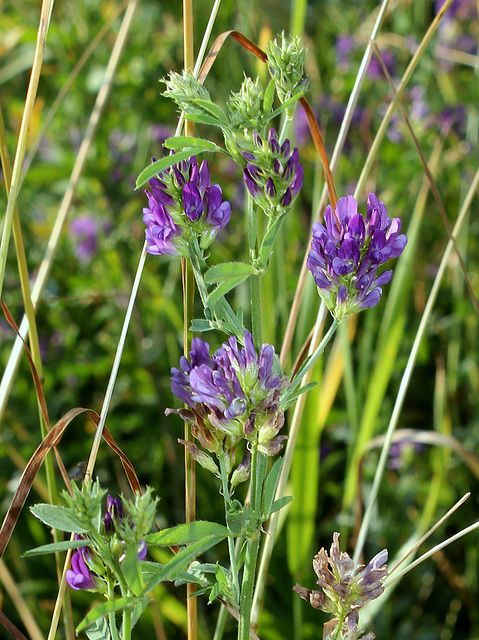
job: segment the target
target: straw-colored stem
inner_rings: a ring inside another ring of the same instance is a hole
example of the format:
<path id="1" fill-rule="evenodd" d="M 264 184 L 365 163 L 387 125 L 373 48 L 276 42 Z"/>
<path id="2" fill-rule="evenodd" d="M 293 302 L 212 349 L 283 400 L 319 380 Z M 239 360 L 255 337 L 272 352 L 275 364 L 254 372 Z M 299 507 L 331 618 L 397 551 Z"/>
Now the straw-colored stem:
<path id="1" fill-rule="evenodd" d="M 94 38 L 89 44 L 62 86 L 57 96 L 51 106 L 40 129 L 29 147 L 28 153 L 23 164 L 20 185 L 21 186 L 42 140 L 63 100 L 68 93 L 78 75 L 103 38 L 111 27 L 113 23 L 124 10 L 129 0 L 124 0 L 124 2 L 113 9 L 111 15 Z"/>
<path id="2" fill-rule="evenodd" d="M 188 355 L 191 343 L 191 336 L 189 329 L 193 316 L 194 290 L 194 279 L 190 261 L 182 260 L 184 317 L 184 354 Z M 196 486 L 195 461 L 185 448 L 185 517 L 187 523 L 196 520 Z M 183 0 L 183 27 L 184 49 L 184 70 L 193 71 L 194 63 L 193 16 L 193 0 Z M 187 583 L 187 628 L 188 640 L 197 640 L 197 600 L 194 596 L 196 589 L 195 584 Z M 185 120 L 185 136 L 194 136 L 195 130 L 193 121 Z M 185 421 L 184 430 L 185 441 L 193 442 L 190 425 Z"/>
<path id="3" fill-rule="evenodd" d="M 102 114 L 110 94 L 120 57 L 124 47 L 138 0 L 130 0 L 111 55 L 105 74 L 104 81 L 97 96 L 73 169 L 67 189 L 65 193 L 53 228 L 48 243 L 44 258 L 41 263 L 31 296 L 34 308 L 36 308 L 49 277 L 69 209 L 85 165 L 88 154 Z M 22 349 L 22 340 L 17 336 L 0 385 L 0 422 L 6 407 L 6 402 L 15 377 Z M 28 320 L 24 317 L 20 325 L 20 334 L 24 340 L 28 332 Z"/>
<path id="4" fill-rule="evenodd" d="M 27 141 L 37 93 L 51 14 L 53 7 L 53 0 L 43 0 L 32 69 L 22 119 L 12 172 L 10 193 L 8 198 L 4 221 L 3 232 L 0 247 L 0 299 L 2 295 L 8 251 L 14 215 L 19 189 L 22 167 L 26 149 Z"/>

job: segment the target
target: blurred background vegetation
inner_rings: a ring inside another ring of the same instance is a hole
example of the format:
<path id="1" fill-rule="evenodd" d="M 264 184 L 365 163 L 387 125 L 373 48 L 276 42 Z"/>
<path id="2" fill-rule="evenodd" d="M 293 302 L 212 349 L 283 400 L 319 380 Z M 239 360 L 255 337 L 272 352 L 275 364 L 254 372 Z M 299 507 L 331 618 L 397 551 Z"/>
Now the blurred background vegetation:
<path id="1" fill-rule="evenodd" d="M 177 116 L 174 105 L 161 96 L 163 76 L 183 67 L 181 2 L 143 0 L 138 7 L 112 90 L 72 204 L 37 317 L 45 379 L 45 393 L 52 424 L 74 406 L 100 410 L 144 238 L 144 193 L 134 190 L 135 177 L 150 160 L 165 153 L 161 142 L 175 131 Z M 449 237 L 434 198 L 426 192 L 417 235 L 388 324 L 383 324 L 387 293 L 378 308 L 359 316 L 348 329 L 356 335 L 350 344 L 346 326 L 329 350 L 328 370 L 319 365 L 316 376 L 329 383 L 339 374 L 332 410 L 317 392 L 308 401 L 296 467 L 305 472 L 292 478 L 292 491 L 298 497 L 275 549 L 259 635 L 264 640 L 322 638 L 322 614 L 312 610 L 290 590 L 296 581 L 313 588 L 312 558 L 321 546 L 329 547 L 334 530 L 342 531 L 342 546 L 350 551 L 380 452 L 374 440 L 362 460 L 352 502 L 345 499 L 345 483 L 354 444 L 368 408 L 373 436 L 384 433 L 426 301 Z M 157 520 L 161 527 L 184 520 L 182 425 L 177 417 L 164 418 L 165 407 L 174 406 L 168 373 L 182 352 L 181 272 L 178 259 L 148 257 L 107 424 L 113 435 L 133 463 L 142 484 L 155 487 L 161 499 Z M 108 21 L 112 23 L 76 76 L 45 133 L 23 183 L 18 203 L 30 274 L 33 279 L 41 261 L 118 31 L 121 6 L 111 0 L 66 1 L 54 7 L 29 145 L 41 130 L 51 107 L 85 50 Z M 479 89 L 477 48 L 479 29 L 476 3 L 456 0 L 421 59 L 402 100 L 426 159 L 435 151 L 439 160 L 433 174 L 452 226 L 478 166 Z M 261 46 L 284 30 L 300 34 L 307 49 L 307 71 L 311 79 L 308 99 L 316 111 L 330 156 L 379 5 L 375 0 L 311 0 L 306 4 L 284 0 L 223 0 L 212 35 L 236 28 Z M 475 455 L 479 441 L 478 317 L 453 253 L 421 348 L 398 427 L 435 432 L 453 437 Z M 432 524 L 467 490 L 472 497 L 432 539 L 435 543 L 478 519 L 477 473 L 458 450 L 403 441 L 393 446 L 366 552 L 366 560 L 385 546 L 393 558 L 416 529 Z M 418 567 L 399 584 L 373 623 L 378 639 L 479 639 L 477 533 L 472 534 Z M 302 115 L 298 111 L 290 131 L 305 168 L 305 185 L 295 212 L 288 218 L 264 290 L 264 338 L 279 350 L 324 178 Z M 23 551 L 49 541 L 49 532 L 24 509 L 2 563 L 22 597 L 18 606 L 3 572 L 0 607 L 24 631 L 23 607 L 28 608 L 45 638 L 56 597 L 57 577 L 52 556 L 22 560 Z M 38 27 L 39 5 L 29 0 L 0 2 L 0 99 L 10 155 L 13 160 Z M 425 179 L 421 161 L 398 111 L 393 117 L 359 201 L 364 209 L 367 192 L 373 190 L 407 231 Z M 3 520 L 24 466 L 40 441 L 38 410 L 28 364 L 23 357 L 0 427 L 0 513 Z M 377 60 L 371 61 L 335 177 L 338 196 L 352 194 L 373 140 L 392 96 Z M 396 86 L 436 12 L 438 4 L 427 0 L 391 0 L 377 42 Z M 210 157 L 211 173 L 233 205 L 232 221 L 212 248 L 212 262 L 244 258 L 243 189 L 239 169 L 221 157 Z M 246 74 L 266 79 L 266 68 L 232 41 L 226 41 L 205 84 L 214 100 L 222 106 Z M 163 584 L 135 633 L 160 638 L 185 638 L 185 592 Z M 59 448 L 67 470 L 88 459 L 95 425 L 81 416 L 70 425 Z M 479 290 L 479 224 L 476 198 L 458 243 L 476 297 Z M 214 479 L 198 469 L 198 516 L 203 519 L 223 521 L 222 504 Z M 129 491 L 118 459 L 103 445 L 95 470 L 110 493 Z M 293 360 L 313 324 L 320 303 L 311 279 L 307 286 L 292 351 Z M 3 297 L 18 323 L 24 311 L 12 242 Z M 211 639 L 218 608 L 200 600 L 201 634 Z M 198 47 L 213 3 L 195 2 L 195 43 Z M 0 318 L 0 364 L 5 368 L 14 338 L 13 330 Z M 78 622 L 92 601 L 89 593 L 72 593 L 73 621 Z M 46 500 L 44 472 L 40 474 L 27 504 Z M 203 129 L 197 135 L 217 139 L 217 132 Z M 234 305 L 248 305 L 241 288 Z M 376 343 L 379 328 L 386 332 L 382 347 Z M 217 347 L 223 336 L 210 335 L 210 343 Z M 232 623 L 224 637 L 235 637 Z"/>

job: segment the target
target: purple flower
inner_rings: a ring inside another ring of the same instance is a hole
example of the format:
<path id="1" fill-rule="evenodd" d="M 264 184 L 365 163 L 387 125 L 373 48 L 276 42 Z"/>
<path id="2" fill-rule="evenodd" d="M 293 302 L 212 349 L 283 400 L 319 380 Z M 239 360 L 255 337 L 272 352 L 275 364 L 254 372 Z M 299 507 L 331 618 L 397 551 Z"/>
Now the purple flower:
<path id="1" fill-rule="evenodd" d="M 73 554 L 71 560 L 71 569 L 67 570 L 66 575 L 66 581 L 71 588 L 75 590 L 96 589 L 96 583 L 91 574 L 87 563 L 91 560 L 89 552 L 86 548 L 77 549 L 77 550 Z"/>
<path id="2" fill-rule="evenodd" d="M 270 129 L 267 140 L 263 141 L 256 131 L 252 132 L 254 144 L 252 151 L 243 151 L 243 157 L 247 162 L 246 166 L 243 171 L 244 181 L 249 192 L 269 217 L 274 218 L 284 213 L 285 209 L 289 208 L 300 191 L 303 184 L 303 168 L 299 161 L 298 149 L 290 150 L 290 141 L 286 139 L 280 147 L 274 128 Z"/>
<path id="3" fill-rule="evenodd" d="M 122 502 L 120 498 L 112 498 L 110 494 L 107 497 L 107 506 L 104 518 L 105 530 L 108 533 L 113 533 L 116 529 L 118 523 L 124 516 L 124 511 Z"/>
<path id="4" fill-rule="evenodd" d="M 70 225 L 70 232 L 75 243 L 74 252 L 79 261 L 86 263 L 98 252 L 98 245 L 97 240 L 98 228 L 96 220 L 92 216 L 84 215 L 73 220 Z"/>
<path id="5" fill-rule="evenodd" d="M 351 196 L 343 197 L 338 201 L 335 213 L 330 206 L 327 207 L 323 224 L 317 223 L 313 224 L 313 234 L 311 250 L 308 256 L 307 265 L 314 278 L 319 290 L 319 294 L 334 317 L 340 320 L 351 313 L 375 306 L 381 298 L 382 288 L 392 277 L 392 269 L 377 274 L 378 267 L 401 254 L 407 242 L 406 236 L 399 233 L 401 226 L 400 218 L 388 218 L 386 207 L 372 192 L 368 197 L 366 219 L 358 211 L 357 201 Z"/>
<path id="6" fill-rule="evenodd" d="M 211 452 L 219 453 L 226 437 L 230 439 L 228 447 L 243 437 L 257 444 L 259 449 L 271 456 L 278 452 L 285 437 L 277 435 L 284 422 L 284 415 L 280 407 L 280 395 L 288 384 L 286 377 L 280 376 L 273 370 L 274 360 L 274 347 L 263 343 L 257 355 L 250 332 L 244 331 L 244 347 L 240 348 L 235 337 L 231 337 L 210 357 L 208 344 L 198 338 L 193 339 L 189 360 L 183 356 L 180 360 L 180 368 L 172 368 L 171 389 L 176 396 L 192 409 L 178 411 L 180 415 L 194 423 L 193 434 L 199 439 L 202 446 Z"/>
<path id="7" fill-rule="evenodd" d="M 209 246 L 217 234 L 229 221 L 231 214 L 231 204 L 222 200 L 222 190 L 218 184 L 211 185 L 209 169 L 205 160 L 199 168 L 195 156 L 187 160 L 179 163 L 160 173 L 148 182 L 152 192 L 146 191 L 148 206 L 143 209 L 143 219 L 147 227 L 145 234 L 148 245 L 147 251 L 152 254 L 175 255 L 188 256 L 188 244 L 196 235 L 203 249 Z"/>

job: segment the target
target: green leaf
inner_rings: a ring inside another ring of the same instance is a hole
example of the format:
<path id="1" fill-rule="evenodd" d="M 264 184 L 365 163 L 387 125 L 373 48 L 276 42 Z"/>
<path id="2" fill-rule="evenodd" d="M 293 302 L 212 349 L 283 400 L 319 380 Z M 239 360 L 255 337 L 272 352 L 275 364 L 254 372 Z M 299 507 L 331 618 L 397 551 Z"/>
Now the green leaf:
<path id="1" fill-rule="evenodd" d="M 87 540 L 70 540 L 56 543 L 52 543 L 45 545 L 26 551 L 23 555 L 23 557 L 30 557 L 39 555 L 43 555 L 51 553 L 61 552 L 70 549 L 74 549 L 87 546 L 91 544 L 91 542 Z"/>
<path id="2" fill-rule="evenodd" d="M 294 496 L 283 496 L 274 502 L 271 508 L 270 514 L 271 514 L 279 510 L 294 500 Z"/>
<path id="3" fill-rule="evenodd" d="M 124 608 L 138 602 L 137 597 L 124 597 L 121 598 L 104 602 L 92 609 L 76 628 L 76 632 L 78 633 L 100 618 L 108 614 Z"/>
<path id="4" fill-rule="evenodd" d="M 273 105 L 275 93 L 275 85 L 274 80 L 270 80 L 264 94 L 263 105 L 263 112 L 266 116 L 270 113 Z"/>
<path id="5" fill-rule="evenodd" d="M 160 572 L 146 585 L 145 592 L 148 593 L 160 583 L 167 580 L 174 581 L 185 569 L 192 560 L 225 539 L 226 536 L 209 536 L 183 548 L 166 564 L 162 568 Z"/>
<path id="6" fill-rule="evenodd" d="M 32 506 L 30 509 L 35 516 L 47 525 L 58 530 L 73 533 L 87 533 L 88 531 L 80 520 L 67 508 L 48 504 L 42 503 Z"/>
<path id="7" fill-rule="evenodd" d="M 264 484 L 263 499 L 263 517 L 269 517 L 274 499 L 283 463 L 283 458 L 278 458 L 273 465 L 268 475 Z"/>
<path id="8" fill-rule="evenodd" d="M 103 617 L 96 620 L 89 629 L 86 630 L 86 634 L 89 640 L 110 640 L 111 637 L 109 627 L 106 619 L 107 618 Z"/>
<path id="9" fill-rule="evenodd" d="M 207 306 L 214 309 L 219 300 L 223 298 L 229 291 L 233 289 L 240 284 L 250 276 L 247 275 L 242 275 L 235 278 L 231 278 L 225 281 L 221 282 L 207 298 Z"/>
<path id="10" fill-rule="evenodd" d="M 212 102 L 198 98 L 191 101 L 196 105 L 207 111 L 211 114 L 224 125 L 229 126 L 229 122 L 227 117 L 221 108 Z"/>
<path id="11" fill-rule="evenodd" d="M 145 541 L 149 544 L 160 546 L 183 545 L 198 541 L 208 536 L 225 537 L 229 535 L 227 528 L 219 523 L 204 521 L 196 521 L 182 524 L 146 536 Z"/>
<path id="12" fill-rule="evenodd" d="M 145 184 L 160 172 L 178 163 L 202 152 L 211 151 L 210 145 L 209 141 L 207 147 L 196 147 L 194 152 L 190 149 L 184 150 L 161 159 L 154 162 L 143 170 L 138 177 L 136 183 L 136 190 Z"/>
<path id="13" fill-rule="evenodd" d="M 255 268 L 249 264 L 237 262 L 231 262 L 212 266 L 205 274 L 205 281 L 209 283 L 217 283 L 236 278 L 241 277 L 245 278 L 255 273 Z"/>
<path id="14" fill-rule="evenodd" d="M 138 547 L 134 544 L 129 544 L 125 557 L 121 564 L 122 571 L 129 588 L 134 595 L 138 597 L 143 595 L 143 584 L 141 566 L 138 556 Z"/>
<path id="15" fill-rule="evenodd" d="M 203 139 L 185 136 L 173 136 L 165 140 L 164 145 L 165 147 L 176 151 L 184 149 L 191 149 L 193 152 L 195 148 L 201 148 L 202 150 L 221 151 L 221 148 L 213 142 Z"/>

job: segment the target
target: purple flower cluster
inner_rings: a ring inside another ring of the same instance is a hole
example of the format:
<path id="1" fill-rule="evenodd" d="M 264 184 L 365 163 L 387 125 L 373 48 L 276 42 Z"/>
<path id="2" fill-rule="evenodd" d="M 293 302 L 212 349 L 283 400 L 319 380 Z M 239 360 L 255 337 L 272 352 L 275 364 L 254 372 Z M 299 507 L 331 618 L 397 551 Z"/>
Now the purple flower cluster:
<path id="1" fill-rule="evenodd" d="M 92 575 L 92 567 L 94 566 L 98 573 L 102 573 L 102 554 L 98 549 L 96 544 L 93 540 L 89 547 L 83 547 L 78 549 L 73 553 L 71 561 L 71 568 L 66 573 L 66 582 L 73 590 L 98 590 L 101 586 L 98 579 L 95 579 Z M 112 498 L 109 494 L 107 497 L 107 505 L 103 523 L 106 536 L 113 540 L 119 531 L 121 522 L 125 518 L 125 514 L 122 502 L 120 498 Z M 141 562 L 145 559 L 147 552 L 147 544 L 142 539 L 138 546 L 138 557 Z M 75 534 L 75 539 L 86 539 L 86 535 L 81 535 Z M 116 539 L 114 543 L 115 548 L 121 548 Z M 124 559 L 125 555 L 123 552 L 119 559 L 120 562 Z"/>
<path id="2" fill-rule="evenodd" d="M 366 217 L 359 213 L 356 200 L 351 196 L 344 197 L 339 200 L 335 212 L 328 206 L 325 213 L 324 224 L 317 223 L 313 225 L 312 247 L 307 260 L 307 265 L 318 287 L 319 294 L 334 317 L 339 320 L 352 313 L 377 305 L 382 295 L 382 286 L 391 280 L 393 271 L 387 270 L 378 275 L 376 270 L 391 258 L 399 257 L 406 245 L 407 239 L 404 234 L 399 234 L 401 223 L 398 217 L 391 220 L 387 215 L 386 206 L 371 192 L 368 197 Z"/>
<path id="3" fill-rule="evenodd" d="M 341 552 L 339 546 L 339 533 L 335 532 L 329 555 L 323 547 L 313 559 L 313 568 L 317 576 L 317 583 L 323 591 L 310 590 L 297 584 L 294 589 L 302 598 L 310 603 L 313 608 L 332 614 L 345 622 L 341 635 L 335 633 L 334 638 L 360 638 L 361 632 L 358 627 L 359 609 L 368 602 L 380 596 L 384 591 L 384 581 L 387 576 L 387 569 L 388 551 L 385 549 L 378 553 L 366 566 L 356 564 L 346 552 Z M 362 639 L 375 638 L 373 634 L 369 634 Z"/>
<path id="4" fill-rule="evenodd" d="M 263 141 L 256 131 L 253 132 L 253 141 L 254 145 L 252 151 L 243 151 L 242 155 L 247 162 L 243 172 L 245 183 L 248 190 L 269 217 L 275 218 L 291 205 L 303 186 L 303 168 L 299 161 L 298 149 L 290 150 L 290 141 L 286 139 L 280 147 L 275 131 L 272 127 L 269 132 L 267 140 Z"/>
<path id="5" fill-rule="evenodd" d="M 171 387 L 174 394 L 192 409 L 192 411 L 179 410 L 178 413 L 194 422 L 193 434 L 209 452 L 220 453 L 226 444 L 229 449 L 242 438 L 258 446 L 259 450 L 269 455 L 277 455 L 286 436 L 277 436 L 284 422 L 284 414 L 280 407 L 281 392 L 288 386 L 287 378 L 274 372 L 274 347 L 263 343 L 257 355 L 250 332 L 244 331 L 244 348 L 239 347 L 235 337 L 231 337 L 211 357 L 208 344 L 199 338 L 193 338 L 189 361 L 184 355 L 180 361 L 180 368 L 171 368 L 172 378 Z"/>
<path id="6" fill-rule="evenodd" d="M 148 244 L 147 252 L 154 255 L 175 255 L 188 256 L 188 244 L 194 236 L 198 237 L 202 248 L 207 248 L 220 230 L 228 223 L 231 215 L 231 204 L 222 200 L 222 190 L 218 184 L 211 184 L 209 169 L 205 160 L 199 168 L 195 156 L 189 159 L 171 167 L 148 181 L 152 192 L 146 191 L 148 206 L 143 209 L 143 219 L 147 227 L 145 233 Z"/>

